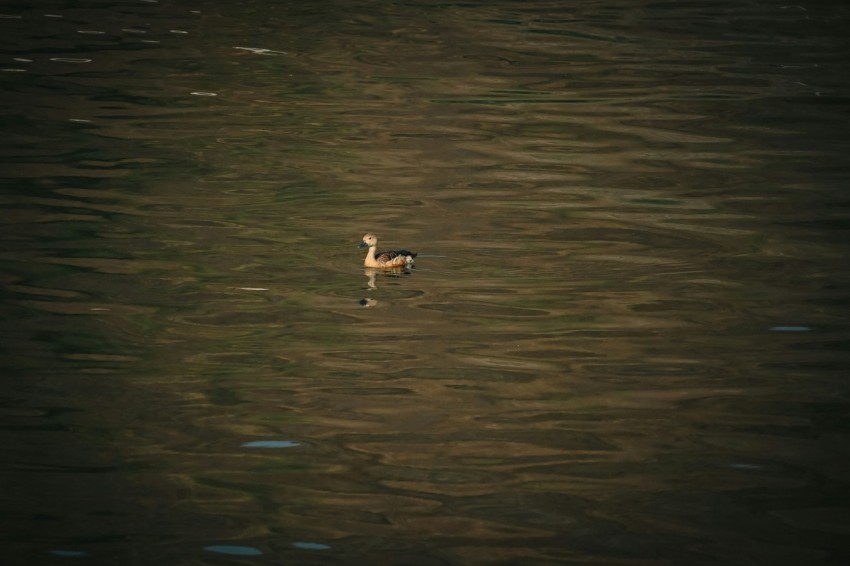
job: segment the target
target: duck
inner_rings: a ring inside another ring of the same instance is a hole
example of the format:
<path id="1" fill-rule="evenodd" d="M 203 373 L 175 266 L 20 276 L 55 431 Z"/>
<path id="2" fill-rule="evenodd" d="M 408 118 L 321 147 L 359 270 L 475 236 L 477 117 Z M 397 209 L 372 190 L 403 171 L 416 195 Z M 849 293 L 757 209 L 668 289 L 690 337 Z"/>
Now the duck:
<path id="1" fill-rule="evenodd" d="M 378 239 L 374 234 L 368 233 L 363 236 L 359 248 L 368 247 L 368 251 L 364 261 L 364 267 L 371 268 L 385 268 L 390 269 L 404 267 L 412 267 L 417 254 L 403 249 L 399 250 L 385 251 L 376 253 Z"/>

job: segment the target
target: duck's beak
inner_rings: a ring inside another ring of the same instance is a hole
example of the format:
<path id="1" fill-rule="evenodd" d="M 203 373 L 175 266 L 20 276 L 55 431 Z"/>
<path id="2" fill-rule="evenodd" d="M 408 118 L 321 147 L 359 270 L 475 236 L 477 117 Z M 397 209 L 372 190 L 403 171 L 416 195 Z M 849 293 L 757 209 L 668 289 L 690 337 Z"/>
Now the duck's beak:
<path id="1" fill-rule="evenodd" d="M 361 241 L 361 242 L 358 246 L 358 248 L 361 248 L 368 247 L 368 245 L 366 241 Z"/>

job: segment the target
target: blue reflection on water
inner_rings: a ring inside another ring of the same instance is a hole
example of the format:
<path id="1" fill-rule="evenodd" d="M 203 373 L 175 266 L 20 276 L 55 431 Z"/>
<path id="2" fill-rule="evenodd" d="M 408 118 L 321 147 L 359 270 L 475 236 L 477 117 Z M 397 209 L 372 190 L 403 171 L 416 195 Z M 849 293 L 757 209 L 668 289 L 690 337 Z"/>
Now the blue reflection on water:
<path id="1" fill-rule="evenodd" d="M 254 547 L 247 546 L 227 545 L 212 545 L 204 547 L 204 549 L 211 552 L 228 555 L 251 556 L 257 556 L 262 554 L 262 551 Z"/>
<path id="2" fill-rule="evenodd" d="M 292 546 L 299 549 L 314 550 L 330 550 L 331 546 L 325 544 L 312 542 L 294 542 Z"/>

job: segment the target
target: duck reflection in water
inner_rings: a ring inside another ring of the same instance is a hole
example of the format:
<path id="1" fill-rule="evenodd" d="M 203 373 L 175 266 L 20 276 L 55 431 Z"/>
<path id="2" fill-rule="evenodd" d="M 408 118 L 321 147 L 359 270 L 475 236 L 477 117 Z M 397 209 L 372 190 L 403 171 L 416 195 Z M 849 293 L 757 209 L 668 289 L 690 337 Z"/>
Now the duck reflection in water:
<path id="1" fill-rule="evenodd" d="M 382 268 L 365 268 L 364 273 L 368 280 L 367 284 L 370 292 L 378 288 L 376 281 L 379 276 L 384 277 L 399 278 L 407 275 L 411 275 L 411 270 L 408 268 L 401 267 L 392 269 Z M 372 307 L 377 305 L 378 301 L 372 298 L 362 298 L 359 302 L 360 305 L 366 307 Z"/>
<path id="2" fill-rule="evenodd" d="M 378 277 L 399 278 L 411 275 L 411 270 L 405 267 L 389 268 L 367 268 L 364 269 L 364 273 L 368 280 L 367 284 L 370 290 L 378 288 L 376 283 Z"/>

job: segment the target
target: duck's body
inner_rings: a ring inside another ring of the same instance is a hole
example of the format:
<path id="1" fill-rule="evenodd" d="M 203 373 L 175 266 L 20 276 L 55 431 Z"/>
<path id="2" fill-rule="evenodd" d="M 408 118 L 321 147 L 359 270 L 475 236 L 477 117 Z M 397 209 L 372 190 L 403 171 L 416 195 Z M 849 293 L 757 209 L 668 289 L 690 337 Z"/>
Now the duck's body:
<path id="1" fill-rule="evenodd" d="M 377 237 L 372 234 L 365 234 L 359 247 L 368 247 L 368 251 L 363 265 L 368 268 L 389 268 L 410 267 L 414 265 L 414 259 L 418 254 L 406 250 L 396 250 L 377 252 Z"/>

